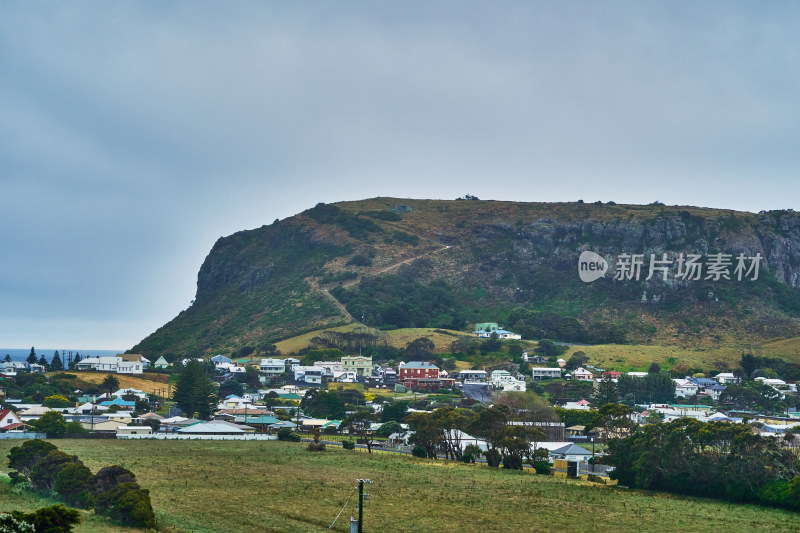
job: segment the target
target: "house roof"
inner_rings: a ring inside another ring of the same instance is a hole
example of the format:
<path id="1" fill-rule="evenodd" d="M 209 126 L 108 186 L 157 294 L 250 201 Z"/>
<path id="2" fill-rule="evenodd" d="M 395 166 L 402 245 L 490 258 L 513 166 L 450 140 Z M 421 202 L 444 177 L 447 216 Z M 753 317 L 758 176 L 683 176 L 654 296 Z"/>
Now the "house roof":
<path id="1" fill-rule="evenodd" d="M 438 367 L 429 361 L 410 361 L 402 366 L 405 368 L 418 369 L 438 369 Z"/>
<path id="2" fill-rule="evenodd" d="M 552 451 L 553 454 L 566 455 L 593 455 L 591 452 L 571 442 L 570 444 L 562 448 L 557 449 Z"/>
<path id="3" fill-rule="evenodd" d="M 261 415 L 257 416 L 246 416 L 244 422 L 247 424 L 274 424 L 280 421 L 277 418 L 269 415 Z"/>
<path id="4" fill-rule="evenodd" d="M 224 433 L 228 434 L 235 433 L 242 433 L 254 429 L 248 426 L 240 425 L 218 420 L 212 420 L 214 421 L 200 422 L 182 428 L 176 431 L 182 433 L 191 433 L 196 434 L 200 433 L 205 434 L 217 434 Z"/>
<path id="5" fill-rule="evenodd" d="M 136 401 L 128 401 L 124 400 L 120 397 L 117 397 L 113 400 L 102 401 L 100 405 L 105 406 L 115 406 L 132 407 L 136 405 Z"/>

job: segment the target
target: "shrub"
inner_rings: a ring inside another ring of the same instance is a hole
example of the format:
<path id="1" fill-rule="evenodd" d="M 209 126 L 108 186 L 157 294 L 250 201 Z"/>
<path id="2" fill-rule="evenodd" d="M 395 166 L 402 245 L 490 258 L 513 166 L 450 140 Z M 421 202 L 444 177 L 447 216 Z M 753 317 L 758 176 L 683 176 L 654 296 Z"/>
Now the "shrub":
<path id="1" fill-rule="evenodd" d="M 606 481 L 601 477 L 594 474 L 589 474 L 587 479 L 591 482 L 603 484 L 606 484 Z"/>
<path id="2" fill-rule="evenodd" d="M 294 442 L 301 442 L 301 436 L 288 428 L 281 428 L 277 434 L 278 440 Z"/>
<path id="3" fill-rule="evenodd" d="M 415 446 L 412 450 L 412 454 L 414 457 L 423 458 L 427 458 L 427 451 L 421 446 Z"/>
<path id="4" fill-rule="evenodd" d="M 10 471 L 8 474 L 12 486 L 27 484 L 29 481 L 27 477 L 15 471 Z"/>
<path id="5" fill-rule="evenodd" d="M 537 474 L 550 475 L 551 471 L 551 467 L 548 461 L 534 461 L 534 468 Z"/>
<path id="6" fill-rule="evenodd" d="M 65 501 L 71 505 L 84 508 L 91 507 L 94 503 L 94 498 L 92 493 L 95 477 L 85 465 L 78 463 L 64 465 L 57 473 L 54 489 Z"/>
<path id="7" fill-rule="evenodd" d="M 18 522 L 30 524 L 31 528 L 10 529 L 10 531 L 17 531 L 21 532 L 34 531 L 38 533 L 68 533 L 72 532 L 72 526 L 80 523 L 80 513 L 61 504 L 53 506 L 42 508 L 32 513 L 13 512 L 12 517 Z"/>
<path id="8" fill-rule="evenodd" d="M 117 465 L 100 469 L 96 477 L 94 486 L 95 498 L 95 511 L 121 521 L 125 524 L 143 528 L 155 528 L 155 519 L 148 490 L 141 488 L 135 480 L 135 475 L 128 470 Z"/>
<path id="9" fill-rule="evenodd" d="M 21 518 L 13 516 L 7 513 L 0 513 L 0 532 L 6 533 L 35 533 L 35 526 L 31 523 Z"/>
<path id="10" fill-rule="evenodd" d="M 39 460 L 52 451 L 57 450 L 56 446 L 48 442 L 37 439 L 26 441 L 20 446 L 11 448 L 8 457 L 8 466 L 29 477 Z"/>
<path id="11" fill-rule="evenodd" d="M 347 440 L 343 440 L 342 443 L 342 447 L 347 450 L 353 450 L 355 447 L 355 442 L 349 439 Z"/>
<path id="12" fill-rule="evenodd" d="M 73 463 L 82 464 L 76 456 L 72 456 L 58 450 L 53 450 L 38 461 L 31 474 L 30 479 L 31 485 L 35 488 L 41 490 L 52 491 L 56 483 L 57 477 L 61 469 L 67 465 Z"/>
<path id="13" fill-rule="evenodd" d="M 144 528 L 155 528 L 155 519 L 148 490 L 140 488 L 139 484 L 132 482 L 123 483 L 108 491 L 97 495 L 95 507 L 96 511 L 129 525 Z"/>

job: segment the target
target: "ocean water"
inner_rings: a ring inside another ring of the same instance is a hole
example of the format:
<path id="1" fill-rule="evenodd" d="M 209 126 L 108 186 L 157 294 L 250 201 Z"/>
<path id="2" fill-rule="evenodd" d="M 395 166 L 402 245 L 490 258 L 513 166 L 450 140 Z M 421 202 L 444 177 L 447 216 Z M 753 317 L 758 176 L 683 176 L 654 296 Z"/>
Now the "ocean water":
<path id="1" fill-rule="evenodd" d="M 53 358 L 55 351 L 58 351 L 62 361 L 65 361 L 69 352 L 72 352 L 74 358 L 75 354 L 79 353 L 83 359 L 88 356 L 100 357 L 103 356 L 113 356 L 126 350 L 92 350 L 60 349 L 52 348 L 53 349 L 42 348 L 44 349 L 34 348 L 38 360 L 43 354 L 48 362 Z M 0 360 L 5 360 L 6 354 L 10 355 L 12 361 L 25 361 L 29 355 L 31 350 L 30 347 L 25 349 L 4 349 L 0 348 Z"/>

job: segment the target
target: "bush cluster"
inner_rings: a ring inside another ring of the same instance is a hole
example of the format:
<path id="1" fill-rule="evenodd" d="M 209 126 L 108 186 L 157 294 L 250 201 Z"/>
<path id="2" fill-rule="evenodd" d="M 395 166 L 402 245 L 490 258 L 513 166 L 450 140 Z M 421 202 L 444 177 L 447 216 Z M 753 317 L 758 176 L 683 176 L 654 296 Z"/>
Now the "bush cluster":
<path id="1" fill-rule="evenodd" d="M 8 466 L 17 470 L 8 474 L 16 485 L 28 478 L 31 488 L 38 490 L 57 493 L 60 498 L 71 506 L 88 509 L 93 508 L 96 513 L 105 515 L 129 525 L 145 528 L 155 528 L 155 519 L 148 490 L 141 488 L 136 481 L 135 475 L 123 467 L 117 466 L 106 467 L 94 474 L 75 456 L 69 455 L 59 450 L 51 443 L 37 439 L 24 442 L 21 446 L 12 448 L 8 456 Z"/>
<path id="2" fill-rule="evenodd" d="M 297 442 L 301 442 L 301 436 L 297 433 L 288 428 L 281 428 L 277 434 L 278 440 L 284 441 Z"/>

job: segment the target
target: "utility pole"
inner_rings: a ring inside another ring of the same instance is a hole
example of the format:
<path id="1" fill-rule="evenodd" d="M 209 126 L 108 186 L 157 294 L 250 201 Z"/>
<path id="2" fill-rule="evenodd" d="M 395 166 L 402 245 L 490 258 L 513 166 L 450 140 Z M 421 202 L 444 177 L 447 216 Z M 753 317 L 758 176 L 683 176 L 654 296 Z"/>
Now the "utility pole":
<path id="1" fill-rule="evenodd" d="M 368 500 L 369 494 L 365 495 L 363 491 L 364 483 L 372 484 L 373 482 L 369 479 L 357 479 L 359 485 L 358 489 L 359 489 L 358 517 L 357 529 L 357 533 L 363 533 L 363 508 L 365 496 Z"/>

